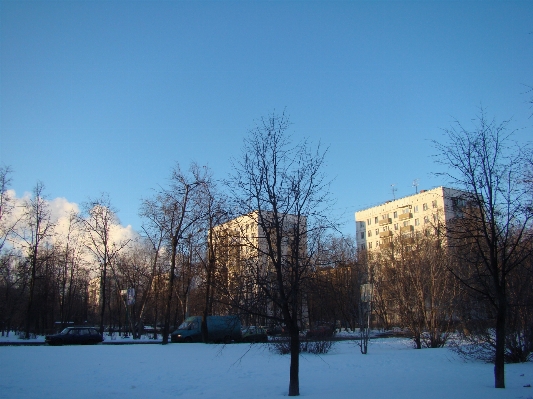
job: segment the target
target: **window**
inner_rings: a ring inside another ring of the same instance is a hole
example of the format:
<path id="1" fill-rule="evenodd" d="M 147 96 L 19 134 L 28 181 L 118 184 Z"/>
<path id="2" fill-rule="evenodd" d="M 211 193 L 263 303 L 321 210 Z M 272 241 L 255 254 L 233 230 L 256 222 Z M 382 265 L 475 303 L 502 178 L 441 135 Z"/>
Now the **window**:
<path id="1" fill-rule="evenodd" d="M 365 237 L 365 233 L 363 232 L 361 232 L 361 239 L 364 239 Z"/>
<path id="2" fill-rule="evenodd" d="M 409 221 L 404 221 L 403 224 L 404 227 L 409 226 Z"/>
<path id="3" fill-rule="evenodd" d="M 372 249 L 372 242 L 369 242 L 369 249 Z"/>
<path id="4" fill-rule="evenodd" d="M 378 217 L 375 217 L 374 220 L 375 224 L 379 223 L 378 222 Z"/>
<path id="5" fill-rule="evenodd" d="M 414 208 L 414 212 L 417 213 L 418 211 L 418 205 L 415 205 Z"/>
<path id="6" fill-rule="evenodd" d="M 367 219 L 367 224 L 370 225 L 371 223 L 371 219 Z"/>
<path id="7" fill-rule="evenodd" d="M 372 231 L 370 230 L 368 230 L 367 236 L 370 237 L 372 236 Z"/>
<path id="8" fill-rule="evenodd" d="M 419 226 L 420 224 L 420 223 L 419 219 L 415 219 L 415 226 Z"/>
<path id="9" fill-rule="evenodd" d="M 433 208 L 437 208 L 437 201 L 435 200 L 432 201 L 432 206 Z"/>
<path id="10" fill-rule="evenodd" d="M 429 217 L 427 216 L 424 217 L 424 222 L 425 224 L 429 223 Z"/>
<path id="11" fill-rule="evenodd" d="M 379 229 L 376 229 L 375 232 L 376 236 L 379 236 Z"/>
<path id="12" fill-rule="evenodd" d="M 383 231 L 388 231 L 389 230 L 389 226 L 384 226 L 383 229 Z"/>
<path id="13" fill-rule="evenodd" d="M 397 218 L 398 214 L 397 216 L 397 211 L 394 211 L 393 216 L 395 218 Z"/>
<path id="14" fill-rule="evenodd" d="M 398 230 L 398 223 L 394 224 L 394 229 L 397 230 Z"/>
<path id="15" fill-rule="evenodd" d="M 423 206 L 423 210 L 426 211 L 428 210 L 428 206 L 427 203 L 424 203 Z"/>
<path id="16" fill-rule="evenodd" d="M 365 250 L 365 244 L 361 244 L 361 250 Z"/>
<path id="17" fill-rule="evenodd" d="M 379 241 L 376 241 L 376 247 L 379 247 Z"/>

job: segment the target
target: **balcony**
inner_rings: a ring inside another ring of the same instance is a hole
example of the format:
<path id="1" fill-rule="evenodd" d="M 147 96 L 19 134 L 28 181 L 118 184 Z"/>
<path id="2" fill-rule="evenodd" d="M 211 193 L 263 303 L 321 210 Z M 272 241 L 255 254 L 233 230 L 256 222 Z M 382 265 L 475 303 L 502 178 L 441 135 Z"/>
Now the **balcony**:
<path id="1" fill-rule="evenodd" d="M 388 248 L 393 249 L 394 247 L 394 246 L 393 242 L 383 242 L 380 247 L 382 249 L 390 249 Z"/>
<path id="2" fill-rule="evenodd" d="M 388 230 L 389 231 L 384 231 L 379 233 L 380 238 L 392 237 L 393 233 L 392 231 Z"/>
<path id="3" fill-rule="evenodd" d="M 392 223 L 392 219 L 390 218 L 387 218 L 379 220 L 379 226 L 382 226 L 387 225 L 391 223 Z"/>
<path id="4" fill-rule="evenodd" d="M 408 226 L 404 226 L 400 227 L 400 232 L 401 234 L 410 233 L 414 231 L 414 227 L 410 225 Z"/>
<path id="5" fill-rule="evenodd" d="M 406 213 L 403 213 L 399 215 L 399 219 L 400 221 L 407 220 L 413 217 L 413 214 L 410 212 Z"/>

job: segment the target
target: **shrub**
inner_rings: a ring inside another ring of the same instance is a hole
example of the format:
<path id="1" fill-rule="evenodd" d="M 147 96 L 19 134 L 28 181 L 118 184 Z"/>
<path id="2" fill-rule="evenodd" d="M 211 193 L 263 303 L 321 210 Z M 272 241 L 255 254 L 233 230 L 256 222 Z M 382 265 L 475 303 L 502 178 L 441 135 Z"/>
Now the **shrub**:
<path id="1" fill-rule="evenodd" d="M 312 340 L 305 338 L 301 338 L 300 345 L 300 352 L 314 354 L 326 354 L 331 350 L 335 343 L 335 341 L 328 339 L 318 339 Z M 273 352 L 277 354 L 284 355 L 290 353 L 290 339 L 279 339 L 277 340 L 270 341 L 269 345 L 269 349 Z"/>

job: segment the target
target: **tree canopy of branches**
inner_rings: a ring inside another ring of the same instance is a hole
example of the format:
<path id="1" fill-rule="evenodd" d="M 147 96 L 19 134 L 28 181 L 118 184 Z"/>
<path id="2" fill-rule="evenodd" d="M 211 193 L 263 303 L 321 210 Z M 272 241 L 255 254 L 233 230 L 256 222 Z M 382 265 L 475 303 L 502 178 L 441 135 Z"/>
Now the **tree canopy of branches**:
<path id="1" fill-rule="evenodd" d="M 178 249 L 194 230 L 195 226 L 202 219 L 202 212 L 201 189 L 209 174 L 207 168 L 200 167 L 193 163 L 185 174 L 177 164 L 172 171 L 168 188 L 161 188 L 153 199 L 145 200 L 143 207 L 143 214 L 146 218 L 152 230 L 157 232 L 156 236 L 162 238 L 170 255 L 170 265 L 166 299 L 163 338 L 163 344 L 167 344 L 170 327 L 171 309 L 174 296 L 174 286 L 177 264 L 179 260 Z M 151 240 L 157 252 L 159 238 Z"/>
<path id="2" fill-rule="evenodd" d="M 34 188 L 32 197 L 28 198 L 24 203 L 23 222 L 22 227 L 17 235 L 22 240 L 30 268 L 29 293 L 26 315 L 25 332 L 25 337 L 29 338 L 30 331 L 32 322 L 35 318 L 33 313 L 35 288 L 36 278 L 39 266 L 44 262 L 46 256 L 42 256 L 41 251 L 46 241 L 53 233 L 54 225 L 51 220 L 51 212 L 48 204 L 44 196 L 44 183 L 38 182 Z"/>
<path id="3" fill-rule="evenodd" d="M 244 226 L 239 226 L 239 235 L 250 238 L 244 245 L 252 248 L 256 254 L 255 260 L 250 257 L 239 273 L 250 278 L 245 283 L 253 293 L 255 298 L 264 296 L 271 304 L 266 311 L 256 306 L 257 302 L 240 302 L 236 305 L 252 313 L 260 313 L 271 320 L 277 320 L 285 324 L 289 331 L 291 354 L 289 396 L 299 395 L 299 358 L 300 340 L 299 335 L 302 310 L 302 287 L 313 274 L 313 256 L 320 247 L 320 239 L 331 224 L 326 215 L 326 208 L 329 203 L 329 185 L 323 174 L 325 152 L 318 146 L 314 151 L 306 141 L 293 144 L 288 134 L 290 124 L 288 116 L 273 114 L 261 119 L 245 140 L 242 158 L 234 163 L 234 173 L 230 181 L 238 212 L 258 227 L 255 238 L 244 234 Z"/>
<path id="4" fill-rule="evenodd" d="M 531 254 L 531 246 L 526 244 L 531 239 L 533 210 L 531 187 L 524 178 L 531 161 L 531 150 L 527 147 L 514 144 L 508 122 L 499 123 L 488 118 L 482 108 L 475 125 L 471 130 L 458 123 L 444 131 L 448 139 L 442 143 L 435 143 L 438 154 L 438 162 L 449 168 L 444 174 L 450 179 L 453 185 L 464 190 L 462 201 L 456 204 L 459 216 L 448 229 L 448 240 L 460 260 L 460 267 L 451 269 L 464 285 L 486 299 L 494 311 L 495 317 L 494 329 L 495 339 L 494 370 L 495 388 L 505 388 L 504 359 L 507 322 L 506 318 L 509 302 L 509 277 Z"/>
<path id="5" fill-rule="evenodd" d="M 446 247 L 440 244 L 443 238 L 437 234 L 417 235 L 411 235 L 400 236 L 393 240 L 391 246 L 382 252 L 375 272 L 382 275 L 381 293 L 392 307 L 391 312 L 395 314 L 401 326 L 409 330 L 417 349 L 424 347 L 435 348 L 444 346 L 451 330 L 455 308 L 457 304 L 457 283 L 453 276 L 448 269 L 449 258 Z"/>
<path id="6" fill-rule="evenodd" d="M 128 240 L 115 240 L 112 234 L 112 229 L 114 225 L 118 224 L 118 219 L 115 211 L 107 194 L 102 194 L 99 198 L 87 201 L 84 205 L 85 217 L 80 219 L 84 229 L 86 240 L 86 247 L 93 256 L 99 265 L 100 291 L 99 297 L 100 313 L 100 333 L 104 333 L 104 324 L 107 296 L 106 286 L 109 279 L 108 275 L 110 266 L 122 249 L 128 244 Z"/>

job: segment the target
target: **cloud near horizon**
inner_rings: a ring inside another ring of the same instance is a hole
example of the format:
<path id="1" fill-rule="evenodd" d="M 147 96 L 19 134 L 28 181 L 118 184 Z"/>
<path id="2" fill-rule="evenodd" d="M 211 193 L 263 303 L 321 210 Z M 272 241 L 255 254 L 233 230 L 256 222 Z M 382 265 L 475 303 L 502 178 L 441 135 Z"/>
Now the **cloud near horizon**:
<path id="1" fill-rule="evenodd" d="M 51 244 L 62 240 L 67 236 L 69 227 L 69 221 L 72 214 L 79 214 L 80 208 L 78 204 L 70 201 L 63 197 L 57 197 L 52 199 L 45 199 L 49 207 L 50 213 L 50 220 L 55 226 L 54 231 L 54 235 L 50 240 Z M 17 197 L 16 192 L 11 189 L 8 192 L 9 198 L 13 201 L 14 207 L 12 212 L 6 222 L 8 224 L 18 220 L 22 220 L 24 213 L 24 205 L 26 201 L 30 200 L 32 194 L 26 191 L 23 196 Z M 124 226 L 120 224 L 114 224 L 110 229 L 112 241 L 119 242 L 123 242 L 129 240 L 134 241 L 140 236 L 130 225 Z M 16 239 L 14 245 L 16 246 Z"/>

